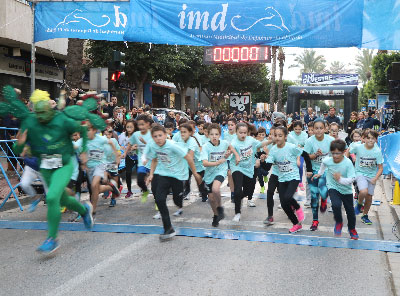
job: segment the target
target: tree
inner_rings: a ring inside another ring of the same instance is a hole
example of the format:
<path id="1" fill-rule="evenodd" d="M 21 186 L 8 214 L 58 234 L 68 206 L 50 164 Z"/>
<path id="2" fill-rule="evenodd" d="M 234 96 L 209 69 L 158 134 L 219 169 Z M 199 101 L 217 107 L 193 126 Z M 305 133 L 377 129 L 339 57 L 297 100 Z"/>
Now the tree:
<path id="1" fill-rule="evenodd" d="M 329 106 L 324 102 L 326 101 L 320 100 L 316 100 L 318 101 L 313 101 L 313 109 L 314 107 L 314 106 L 318 106 L 320 108 L 320 112 L 328 111 L 329 110 Z M 301 108 L 307 108 L 307 101 L 301 101 Z"/>
<path id="2" fill-rule="evenodd" d="M 166 76 L 165 72 L 172 70 L 169 66 L 178 60 L 175 50 L 172 50 L 172 46 L 162 45 L 152 45 L 151 47 L 146 43 L 132 43 L 101 41 L 93 40 L 89 42 L 89 46 L 87 50 L 88 55 L 91 60 L 90 67 L 107 67 L 112 58 L 112 51 L 116 50 L 126 53 L 125 61 L 126 65 L 125 70 L 126 75 L 124 79 L 126 81 L 135 84 L 136 90 L 136 99 L 135 103 L 139 105 L 143 104 L 143 84 L 146 82 L 159 79 Z"/>
<path id="3" fill-rule="evenodd" d="M 296 64 L 290 66 L 289 68 L 297 67 L 300 68 L 300 74 L 303 73 L 324 73 L 326 65 L 325 66 L 326 61 L 325 57 L 322 55 L 317 55 L 316 51 L 313 49 L 306 49 L 298 56 L 296 56 L 295 60 Z"/>
<path id="4" fill-rule="evenodd" d="M 373 58 L 371 66 L 372 78 L 375 84 L 375 90 L 378 94 L 378 92 L 389 92 L 389 87 L 388 82 L 390 79 L 389 73 L 391 73 L 392 65 L 393 62 L 400 62 L 400 52 L 393 52 L 389 54 L 387 53 L 381 53 L 377 55 Z"/>
<path id="5" fill-rule="evenodd" d="M 252 103 L 269 103 L 270 93 L 271 87 L 271 83 L 272 82 L 268 81 L 264 91 L 252 93 Z M 295 82 L 288 80 L 283 80 L 282 83 L 282 106 L 286 105 L 287 99 L 287 95 L 288 87 L 296 84 Z M 277 93 L 278 91 L 279 83 L 275 81 L 275 92 Z"/>
<path id="6" fill-rule="evenodd" d="M 333 74 L 342 74 L 350 72 L 348 71 L 350 70 L 346 69 L 346 65 L 342 63 L 339 61 L 335 61 L 333 62 L 332 62 L 328 71 L 328 73 Z"/>
<path id="7" fill-rule="evenodd" d="M 66 84 L 71 88 L 81 88 L 81 85 L 83 73 L 82 61 L 83 57 L 83 52 L 84 40 L 80 39 L 73 38 L 69 38 L 68 41 L 67 57 L 66 66 L 66 75 L 65 73 L 66 80 Z"/>
<path id="8" fill-rule="evenodd" d="M 360 55 L 360 52 L 356 58 L 356 62 L 355 64 L 356 68 L 356 72 L 359 76 L 364 85 L 371 77 L 371 69 L 373 57 L 374 53 L 373 50 L 365 49 L 363 49 Z"/>
<path id="9" fill-rule="evenodd" d="M 279 47 L 278 59 L 279 63 L 279 67 L 280 71 L 279 70 L 280 75 L 279 76 L 278 91 L 277 110 L 281 112 L 283 112 L 282 96 L 283 86 L 283 74 L 285 58 L 285 55 L 283 50 L 282 47 Z"/>
<path id="10" fill-rule="evenodd" d="M 277 47 L 276 46 L 272 46 L 272 51 L 271 55 L 272 61 L 271 82 L 270 97 L 270 104 L 272 107 L 275 101 L 275 87 L 273 87 L 275 84 L 276 65 L 277 55 L 276 56 L 277 51 Z"/>

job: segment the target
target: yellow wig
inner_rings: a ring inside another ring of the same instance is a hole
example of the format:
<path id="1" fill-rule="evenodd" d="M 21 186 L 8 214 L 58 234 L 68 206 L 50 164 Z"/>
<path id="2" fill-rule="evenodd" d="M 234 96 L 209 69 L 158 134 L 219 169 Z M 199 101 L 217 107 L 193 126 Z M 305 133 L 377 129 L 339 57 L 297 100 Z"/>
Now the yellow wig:
<path id="1" fill-rule="evenodd" d="M 48 92 L 47 91 L 43 91 L 38 89 L 36 89 L 32 94 L 30 98 L 30 101 L 34 104 L 35 104 L 40 101 L 48 101 L 50 100 L 50 96 Z"/>

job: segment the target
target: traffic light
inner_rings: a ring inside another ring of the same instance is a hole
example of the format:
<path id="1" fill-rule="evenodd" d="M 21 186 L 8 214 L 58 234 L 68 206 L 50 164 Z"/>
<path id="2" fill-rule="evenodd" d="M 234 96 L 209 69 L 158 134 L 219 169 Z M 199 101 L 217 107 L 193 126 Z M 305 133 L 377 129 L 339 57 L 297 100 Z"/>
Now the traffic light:
<path id="1" fill-rule="evenodd" d="M 125 76 L 125 72 L 122 71 L 125 67 L 125 63 L 123 62 L 125 58 L 125 54 L 119 51 L 114 50 L 112 54 L 112 60 L 109 64 L 109 90 L 114 90 L 119 87 L 121 79 Z"/>

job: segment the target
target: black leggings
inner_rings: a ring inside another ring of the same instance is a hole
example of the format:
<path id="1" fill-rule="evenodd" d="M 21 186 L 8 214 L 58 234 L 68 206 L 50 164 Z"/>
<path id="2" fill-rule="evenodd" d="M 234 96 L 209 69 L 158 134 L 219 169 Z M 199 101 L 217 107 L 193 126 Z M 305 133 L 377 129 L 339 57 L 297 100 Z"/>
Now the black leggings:
<path id="1" fill-rule="evenodd" d="M 192 172 L 189 168 L 189 177 L 187 181 L 184 181 L 184 195 L 188 195 L 189 194 L 191 190 L 190 191 L 190 187 Z M 204 187 L 204 183 L 203 183 L 199 185 L 198 184 L 198 188 L 201 196 L 203 197 L 207 197 L 207 192 Z M 205 170 L 202 171 L 197 173 L 202 177 L 204 177 L 205 171 Z"/>
<path id="2" fill-rule="evenodd" d="M 137 185 L 141 188 L 142 192 L 144 192 L 148 191 L 148 189 L 146 185 L 145 178 L 147 175 L 147 173 L 138 173 L 137 176 Z"/>
<path id="3" fill-rule="evenodd" d="M 173 196 L 173 200 L 175 204 L 178 208 L 183 208 L 183 181 L 176 179 L 176 178 L 157 175 L 154 175 L 152 182 L 152 192 L 155 197 L 155 201 L 161 214 L 164 230 L 168 230 L 172 227 L 171 223 L 168 209 L 166 201 L 169 190 L 172 189 Z"/>
<path id="4" fill-rule="evenodd" d="M 292 181 L 284 182 L 279 182 L 279 195 L 282 208 L 285 212 L 290 220 L 294 225 L 299 223 L 298 219 L 293 210 L 297 210 L 301 207 L 293 197 L 299 184 L 299 180 L 290 180 Z"/>
<path id="5" fill-rule="evenodd" d="M 351 194 L 341 194 L 341 193 L 334 189 L 329 189 L 328 192 L 331 199 L 334 218 L 336 223 L 343 223 L 342 212 L 342 204 L 343 204 L 347 217 L 348 225 L 348 229 L 350 230 L 355 229 L 356 221 L 355 213 L 353 205 L 353 195 Z"/>
<path id="6" fill-rule="evenodd" d="M 125 163 L 126 169 L 125 167 L 126 173 L 126 181 L 127 187 L 129 192 L 131 192 L 132 175 L 132 171 L 134 167 L 137 163 L 137 161 L 132 159 L 128 156 L 125 159 Z"/>
<path id="7" fill-rule="evenodd" d="M 256 176 L 254 173 L 253 178 L 250 178 L 242 173 L 238 171 L 232 172 L 232 176 L 234 184 L 234 188 L 235 210 L 235 214 L 237 214 L 241 212 L 241 201 L 244 197 L 248 196 L 248 200 L 251 200 L 253 196 L 254 191 L 256 182 Z"/>
<path id="8" fill-rule="evenodd" d="M 273 197 L 274 197 L 275 190 L 277 189 L 279 184 L 277 175 L 271 174 L 268 182 L 267 195 L 267 200 L 268 216 L 273 216 L 274 201 Z"/>

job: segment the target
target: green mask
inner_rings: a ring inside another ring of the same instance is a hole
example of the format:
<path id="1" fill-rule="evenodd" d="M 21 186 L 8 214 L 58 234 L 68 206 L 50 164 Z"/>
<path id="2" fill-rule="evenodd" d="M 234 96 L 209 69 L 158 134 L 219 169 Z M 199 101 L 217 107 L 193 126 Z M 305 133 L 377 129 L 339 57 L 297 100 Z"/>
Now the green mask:
<path id="1" fill-rule="evenodd" d="M 39 122 L 43 124 L 46 124 L 50 122 L 53 118 L 55 114 L 55 112 L 51 107 L 49 101 L 40 101 L 35 104 L 35 110 L 36 116 Z"/>

